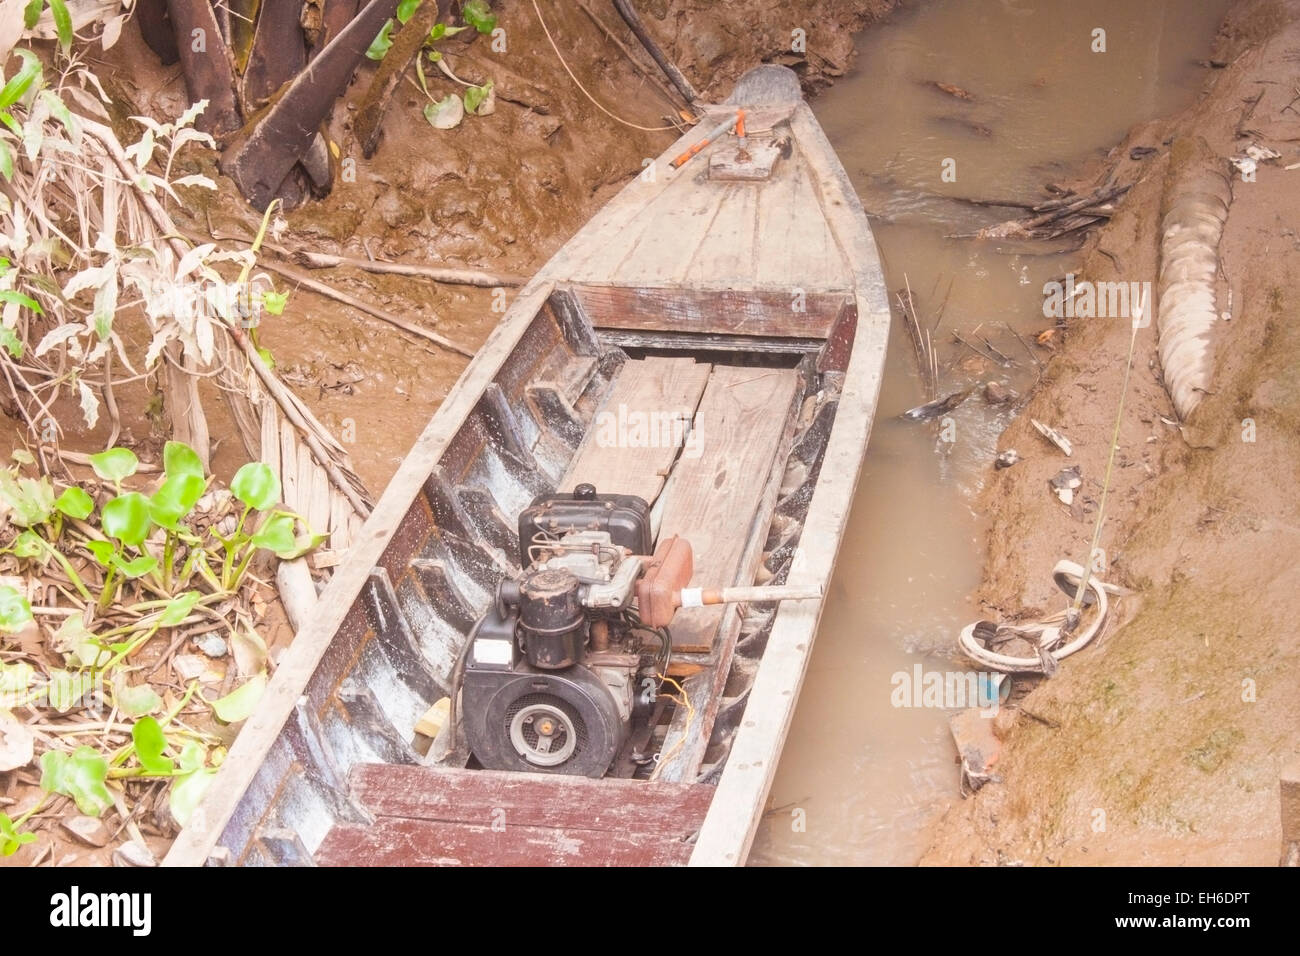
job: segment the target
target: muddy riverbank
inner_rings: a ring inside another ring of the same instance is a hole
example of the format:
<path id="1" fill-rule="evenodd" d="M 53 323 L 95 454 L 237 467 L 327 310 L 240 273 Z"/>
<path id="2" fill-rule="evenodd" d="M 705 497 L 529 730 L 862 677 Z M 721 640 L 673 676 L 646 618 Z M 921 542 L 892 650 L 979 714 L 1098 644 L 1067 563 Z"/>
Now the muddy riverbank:
<path id="1" fill-rule="evenodd" d="M 1235 3 L 1206 58 L 1216 64 L 1200 101 L 1175 116 L 1134 128 L 1108 159 L 1120 181 L 1135 183 L 1109 226 L 1096 234 L 1084 249 L 1080 279 L 1156 282 L 1162 195 L 1172 154 L 1189 138 L 1202 138 L 1223 165 L 1253 142 L 1280 152 L 1279 160 L 1261 165 L 1253 183 L 1234 173 L 1233 200 L 1220 249 L 1222 265 L 1212 387 L 1197 410 L 1180 426 L 1161 383 L 1154 325 L 1140 331 L 1102 537 L 1108 579 L 1137 593 L 1121 600 L 1115 625 L 1024 699 L 1005 735 L 996 781 L 972 799 L 953 801 L 935 827 L 922 862 L 956 864 L 1276 864 L 1280 841 L 1278 773 L 1300 753 L 1300 699 L 1292 692 L 1300 676 L 1300 648 L 1291 625 L 1300 609 L 1300 393 L 1297 389 L 1300 337 L 1295 320 L 1300 192 L 1294 181 L 1300 120 L 1292 104 L 1300 4 L 1250 1 Z M 1049 571 L 1060 557 L 1081 560 L 1088 551 L 1129 343 L 1129 323 L 1111 318 L 1067 321 L 1061 343 L 1023 412 L 1002 434 L 998 449 L 1017 448 L 1027 460 L 991 478 L 979 503 L 989 520 L 979 598 L 988 617 L 1030 616 L 1060 605 Z M 1083 475 L 1082 506 L 1072 514 L 1048 490 L 1047 482 L 1066 462 L 1030 428 L 1030 417 L 1050 423 L 1070 437 Z M 1155 150 L 1137 161 L 1128 157 L 1137 146 Z"/>

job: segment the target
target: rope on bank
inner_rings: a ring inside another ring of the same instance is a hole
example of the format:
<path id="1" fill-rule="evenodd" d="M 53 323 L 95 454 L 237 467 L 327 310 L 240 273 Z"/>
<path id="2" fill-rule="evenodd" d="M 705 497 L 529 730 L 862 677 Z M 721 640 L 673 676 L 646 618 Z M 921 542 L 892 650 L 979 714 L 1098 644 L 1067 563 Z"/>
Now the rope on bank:
<path id="1" fill-rule="evenodd" d="M 577 77 L 569 66 L 551 33 L 543 17 L 537 0 L 532 0 L 532 4 L 539 22 L 544 32 L 563 68 L 579 89 L 598 109 L 612 119 L 621 124 L 637 130 L 649 132 L 668 131 L 678 129 L 672 125 L 652 127 L 643 126 L 626 120 L 612 112 L 603 105 L 591 94 Z"/>

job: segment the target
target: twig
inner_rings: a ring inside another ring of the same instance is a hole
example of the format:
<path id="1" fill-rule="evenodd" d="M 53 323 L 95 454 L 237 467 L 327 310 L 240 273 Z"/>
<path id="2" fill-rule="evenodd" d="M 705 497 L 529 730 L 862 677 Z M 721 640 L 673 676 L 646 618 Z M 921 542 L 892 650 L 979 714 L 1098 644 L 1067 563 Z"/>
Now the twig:
<path id="1" fill-rule="evenodd" d="M 270 246 L 275 252 L 288 258 L 297 264 L 312 269 L 339 267 L 357 268 L 371 273 L 404 275 L 427 278 L 441 283 L 458 284 L 487 288 L 522 286 L 526 280 L 519 276 L 465 268 L 441 267 L 418 264 L 372 260 L 299 250 L 293 252 L 274 246 Z"/>
<path id="2" fill-rule="evenodd" d="M 1024 348 L 1038 367 L 1041 368 L 1043 364 L 1041 360 L 1028 344 L 1009 322 L 1003 323 L 1012 333 Z"/>
<path id="3" fill-rule="evenodd" d="M 264 261 L 265 267 L 316 293 L 326 296 L 390 324 L 409 333 L 428 340 L 444 348 L 469 358 L 473 358 L 473 351 L 447 338 L 332 287 L 317 281 L 289 266 Z"/>

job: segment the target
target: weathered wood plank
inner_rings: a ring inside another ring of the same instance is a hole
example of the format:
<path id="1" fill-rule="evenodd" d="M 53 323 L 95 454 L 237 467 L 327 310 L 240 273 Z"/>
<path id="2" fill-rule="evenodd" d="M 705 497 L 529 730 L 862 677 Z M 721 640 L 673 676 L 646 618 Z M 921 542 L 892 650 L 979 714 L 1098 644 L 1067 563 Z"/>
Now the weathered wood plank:
<path id="1" fill-rule="evenodd" d="M 404 817 L 436 822 L 491 826 L 495 816 L 504 811 L 506 824 L 555 828 L 656 833 L 667 839 L 679 839 L 694 832 L 706 812 L 714 792 L 710 785 L 663 783 L 481 770 L 458 770 L 401 765 L 365 764 L 352 768 L 349 778 L 354 797 L 376 817 Z"/>
<path id="2" fill-rule="evenodd" d="M 723 610 L 713 645 L 710 666 L 682 683 L 682 690 L 692 705 L 675 709 L 661 752 L 662 756 L 654 772 L 654 779 L 665 781 L 694 781 L 708 749 L 743 622 L 744 608 L 732 606 Z M 763 556 L 763 550 L 785 472 L 786 462 L 797 440 L 799 409 L 803 399 L 797 388 L 793 393 L 778 447 L 769 467 L 756 510 L 748 528 L 735 580 L 740 585 L 752 583 Z"/>
<path id="3" fill-rule="evenodd" d="M 596 328 L 703 334 L 745 335 L 823 339 L 827 338 L 847 299 L 843 293 L 816 293 L 797 295 L 790 293 L 752 290 L 702 291 L 692 288 L 630 288 L 610 286 L 586 285 L 574 287 L 572 291 Z"/>
<path id="4" fill-rule="evenodd" d="M 696 457 L 683 456 L 674 469 L 666 494 L 660 538 L 678 534 L 691 542 L 696 570 L 691 585 L 706 587 L 731 586 L 746 547 L 750 522 L 755 514 L 785 427 L 799 378 L 796 370 L 753 368 L 715 365 L 695 416 L 697 443 L 702 452 Z M 708 651 L 723 615 L 721 606 L 680 609 L 671 626 L 674 649 Z"/>
<path id="5" fill-rule="evenodd" d="M 511 825 L 507 814 L 505 827 L 435 822 L 403 818 L 385 818 L 370 826 L 356 825 L 335 826 L 325 837 L 316 854 L 317 865 L 324 866 L 579 866 L 659 866 L 682 865 L 690 858 L 691 844 L 677 840 L 667 840 L 659 834 L 630 831 L 617 832 Z"/>
<path id="6" fill-rule="evenodd" d="M 708 381 L 711 367 L 688 358 L 650 358 L 625 363 L 577 454 L 558 487 L 568 492 L 583 482 L 593 484 L 599 492 L 638 495 L 653 505 L 682 449 L 682 441 Z"/>

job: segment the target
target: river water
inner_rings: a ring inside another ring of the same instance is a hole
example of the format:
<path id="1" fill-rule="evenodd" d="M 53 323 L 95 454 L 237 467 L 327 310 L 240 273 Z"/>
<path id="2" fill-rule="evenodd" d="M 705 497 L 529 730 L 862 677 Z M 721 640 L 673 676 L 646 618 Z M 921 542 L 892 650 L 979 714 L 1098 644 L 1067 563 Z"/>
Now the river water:
<path id="1" fill-rule="evenodd" d="M 1015 208 L 980 208 L 945 197 L 1039 201 L 1044 183 L 1067 179 L 1113 147 L 1135 123 L 1171 113 L 1191 102 L 1205 78 L 1204 59 L 1228 0 L 935 0 L 907 6 L 861 36 L 855 70 L 812 104 L 870 213 L 891 291 L 909 286 L 921 321 L 935 324 L 940 395 L 995 379 L 1024 393 L 1037 377 L 1031 338 L 1051 323 L 1043 317 L 1043 284 L 1073 269 L 1076 256 L 1049 246 L 946 238 L 1020 215 Z M 990 470 L 996 439 L 1011 415 L 973 397 L 952 413 L 950 425 L 906 423 L 896 416 L 926 399 L 910 343 L 896 308 L 886 377 L 863 473 L 811 664 L 751 862 L 758 864 L 912 864 L 919 858 L 929 815 L 958 788 L 958 770 L 947 724 L 951 711 L 892 706 L 896 675 L 960 668 L 954 649 L 957 631 L 978 612 L 966 597 L 979 583 L 981 526 L 974 502 Z M 959 87 L 970 99 L 939 90 L 935 82 Z M 951 340 L 956 330 L 972 347 Z"/>

